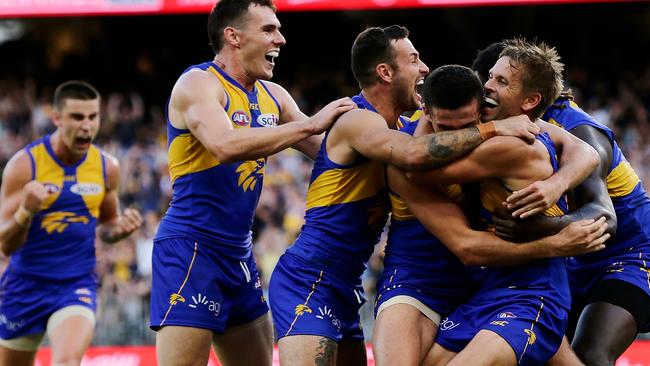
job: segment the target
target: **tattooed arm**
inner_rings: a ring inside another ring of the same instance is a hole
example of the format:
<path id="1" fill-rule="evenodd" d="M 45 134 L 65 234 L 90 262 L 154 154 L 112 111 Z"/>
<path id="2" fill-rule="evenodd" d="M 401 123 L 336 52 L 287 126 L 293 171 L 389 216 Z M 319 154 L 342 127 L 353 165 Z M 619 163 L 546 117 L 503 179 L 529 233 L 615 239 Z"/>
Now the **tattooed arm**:
<path id="1" fill-rule="evenodd" d="M 343 115 L 332 128 L 329 134 L 326 146 L 329 158 L 340 164 L 349 164 L 355 161 L 358 155 L 393 165 L 406 170 L 417 170 L 434 168 L 447 164 L 475 148 L 484 141 L 479 132 L 478 128 L 474 126 L 460 130 L 439 132 L 416 137 L 389 128 L 389 124 L 378 114 L 367 110 L 351 110 Z M 524 117 L 519 116 L 503 121 L 498 125 L 497 134 L 502 135 L 511 135 L 534 139 L 534 133 L 539 129 Z"/>

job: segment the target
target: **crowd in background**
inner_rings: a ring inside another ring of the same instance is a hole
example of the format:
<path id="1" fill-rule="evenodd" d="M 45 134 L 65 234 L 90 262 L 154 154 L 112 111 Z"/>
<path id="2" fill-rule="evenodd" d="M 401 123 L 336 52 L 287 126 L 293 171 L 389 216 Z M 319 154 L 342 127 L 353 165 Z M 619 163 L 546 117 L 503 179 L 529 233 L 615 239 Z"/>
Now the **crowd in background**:
<path id="1" fill-rule="evenodd" d="M 47 39 L 56 51 L 67 50 L 67 61 L 58 62 L 59 53 L 49 51 L 36 54 L 22 43 L 2 50 L 22 50 L 22 64 L 17 61 L 3 64 L 3 68 L 17 67 L 22 73 L 0 75 L 0 170 L 16 151 L 35 139 L 55 130 L 51 120 L 53 90 L 58 82 L 42 77 L 52 70 L 58 70 L 59 75 L 77 75 L 75 71 L 84 70 L 80 77 L 111 67 L 130 70 L 129 74 L 117 72 L 104 75 L 96 84 L 102 94 L 102 123 L 95 143 L 119 159 L 121 168 L 120 196 L 122 207 L 135 207 L 143 213 L 144 226 L 128 239 L 111 245 L 97 241 L 98 272 L 101 282 L 99 297 L 98 322 L 94 344 L 152 344 L 155 334 L 148 329 L 152 242 L 157 226 L 169 203 L 172 191 L 167 168 L 166 125 L 164 114 L 165 95 L 172 89 L 157 73 L 173 56 L 169 53 L 152 54 L 145 49 L 134 54 L 133 65 L 125 66 L 127 61 L 111 61 L 103 57 L 95 57 L 98 67 L 84 66 L 87 59 L 78 55 L 79 47 L 88 47 L 86 57 L 109 54 L 98 51 L 99 43 L 63 42 L 64 36 Z M 644 70 L 628 71 L 603 76 L 582 68 L 568 68 L 566 73 L 567 85 L 571 87 L 578 103 L 598 120 L 613 129 L 626 156 L 649 190 L 650 183 L 650 66 Z M 302 225 L 305 206 L 304 199 L 313 163 L 292 149 L 268 158 L 263 191 L 256 214 L 253 231 L 254 251 L 265 289 L 277 259 L 293 241 Z M 355 93 L 356 89 L 345 72 L 318 72 L 302 64 L 288 76 L 281 76 L 277 81 L 288 90 L 305 113 L 312 114 L 331 99 Z M 372 330 L 372 303 L 375 281 L 381 269 L 381 245 L 377 245 L 364 279 L 369 301 L 362 313 L 367 335 Z M 90 27 L 88 33 L 91 40 L 97 29 Z M 6 257 L 0 260 L 0 273 L 6 264 Z M 43 59 L 47 65 L 39 64 L 35 59 Z M 2 62 L 10 62 L 12 58 L 3 58 Z"/>

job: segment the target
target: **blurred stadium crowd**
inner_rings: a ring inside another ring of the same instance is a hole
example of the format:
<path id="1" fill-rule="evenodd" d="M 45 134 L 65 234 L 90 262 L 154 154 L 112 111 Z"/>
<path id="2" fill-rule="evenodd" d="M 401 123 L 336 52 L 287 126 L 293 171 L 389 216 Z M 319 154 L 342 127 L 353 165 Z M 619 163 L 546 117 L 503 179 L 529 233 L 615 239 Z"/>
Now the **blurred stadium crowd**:
<path id="1" fill-rule="evenodd" d="M 154 344 L 154 333 L 148 329 L 152 239 L 159 221 L 171 197 L 171 187 L 167 170 L 166 125 L 164 114 L 164 102 L 172 86 L 156 79 L 154 64 L 166 63 L 165 57 L 155 59 L 143 49 L 128 66 L 120 65 L 120 71 L 129 71 L 113 81 L 111 74 L 104 74 L 96 84 L 102 94 L 102 121 L 96 144 L 119 159 L 121 167 L 120 197 L 123 207 L 135 206 L 143 213 L 145 220 L 143 227 L 131 237 L 113 245 L 97 242 L 98 272 L 101 280 L 100 301 L 94 344 Z M 578 103 L 598 120 L 614 129 L 621 147 L 648 190 L 650 186 L 650 66 L 605 75 L 584 69 L 572 67 L 567 69 L 566 82 L 572 89 Z M 58 43 L 49 50 L 67 50 L 67 58 L 48 51 L 42 51 L 43 62 L 31 65 L 16 65 L 35 55 L 25 51 L 22 57 L 10 63 L 22 72 L 0 74 L 0 169 L 14 153 L 31 141 L 54 130 L 51 120 L 53 88 L 61 81 L 40 76 L 56 70 L 59 79 L 74 75 L 60 70 L 73 70 L 88 60 L 76 58 L 78 44 L 65 39 L 65 34 L 56 38 Z M 298 152 L 289 150 L 268 159 L 263 191 L 257 211 L 253 234 L 255 255 L 265 288 L 276 261 L 300 231 L 304 212 L 304 201 L 312 163 Z M 278 82 L 286 87 L 305 113 L 310 114 L 335 97 L 354 94 L 356 89 L 344 72 L 338 73 L 319 73 L 294 60 L 292 64 L 284 57 L 279 63 L 286 62 L 296 69 L 290 77 L 280 75 Z M 372 305 L 375 280 L 381 269 L 381 246 L 377 246 L 376 252 L 370 262 L 364 283 Z M 372 306 L 366 305 L 362 314 L 368 336 L 372 328 Z M 98 60 L 97 71 L 110 66 L 110 62 L 90 54 L 90 58 Z M 86 65 L 79 79 L 93 71 Z M 4 268 L 7 258 L 1 258 L 0 273 Z M 13 49 L 5 47 L 1 53 L 11 53 Z M 203 43 L 203 33 L 196 33 Z M 137 45 L 123 45 L 137 50 Z M 122 82 L 125 77 L 131 79 L 130 83 Z M 98 81 L 96 76 L 90 83 Z"/>

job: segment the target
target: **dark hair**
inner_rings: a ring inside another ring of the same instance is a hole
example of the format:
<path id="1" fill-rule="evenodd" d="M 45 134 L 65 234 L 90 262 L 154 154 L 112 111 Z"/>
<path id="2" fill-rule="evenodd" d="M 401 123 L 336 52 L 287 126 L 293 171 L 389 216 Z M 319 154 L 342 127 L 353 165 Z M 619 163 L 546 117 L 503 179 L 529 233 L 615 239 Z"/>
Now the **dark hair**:
<path id="1" fill-rule="evenodd" d="M 67 99 L 88 100 L 100 99 L 100 94 L 93 86 L 86 82 L 78 80 L 72 80 L 63 83 L 56 88 L 53 101 L 54 107 L 59 110 L 63 108 L 64 104 Z"/>
<path id="2" fill-rule="evenodd" d="M 407 38 L 409 36 L 409 32 L 407 28 L 399 25 L 392 25 L 384 28 L 374 27 L 368 28 L 359 34 L 353 44 L 351 52 L 351 66 L 352 72 L 360 87 L 364 88 L 373 84 L 378 80 L 375 71 L 376 66 L 381 63 L 387 63 L 393 67 L 397 67 L 394 61 L 394 50 L 391 41 Z"/>
<path id="3" fill-rule="evenodd" d="M 468 104 L 474 100 L 481 101 L 483 94 L 483 87 L 479 79 L 470 68 L 459 65 L 444 65 L 434 70 L 425 80 L 423 90 L 423 98 L 426 108 L 438 108 L 451 110 L 459 108 Z"/>
<path id="4" fill-rule="evenodd" d="M 272 0 L 220 0 L 214 6 L 209 16 L 207 27 L 210 44 L 214 52 L 217 53 L 221 50 L 224 44 L 223 39 L 223 32 L 225 28 L 231 26 L 236 27 L 240 27 L 251 4 L 256 4 L 260 6 L 265 6 L 271 8 L 274 12 L 276 9 Z"/>
<path id="5" fill-rule="evenodd" d="M 475 71 L 483 84 L 485 84 L 489 78 L 489 71 L 495 64 L 499 58 L 500 55 L 505 46 L 504 42 L 496 42 L 491 44 L 485 48 L 481 50 L 477 51 L 477 55 L 473 61 L 471 68 Z"/>
<path id="6" fill-rule="evenodd" d="M 525 92 L 537 92 L 541 94 L 541 101 L 532 111 L 534 117 L 540 118 L 547 107 L 548 107 L 557 99 L 561 92 L 563 87 L 562 73 L 565 65 L 560 61 L 560 57 L 555 49 L 543 43 L 534 43 L 526 41 L 523 37 L 505 41 L 505 47 L 499 57 L 509 57 L 511 66 L 520 71 L 522 85 Z"/>

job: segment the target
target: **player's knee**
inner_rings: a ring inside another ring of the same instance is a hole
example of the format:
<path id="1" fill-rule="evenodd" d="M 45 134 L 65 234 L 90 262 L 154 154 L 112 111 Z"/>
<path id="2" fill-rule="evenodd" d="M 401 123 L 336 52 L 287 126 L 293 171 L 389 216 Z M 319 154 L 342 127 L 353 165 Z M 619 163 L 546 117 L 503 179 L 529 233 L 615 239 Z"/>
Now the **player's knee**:
<path id="1" fill-rule="evenodd" d="M 595 347 L 583 347 L 577 346 L 573 349 L 582 362 L 590 366 L 614 366 L 615 364 L 616 358 L 613 358 L 608 355 L 606 350 L 602 349 L 598 349 Z"/>
<path id="2" fill-rule="evenodd" d="M 64 352 L 59 354 L 53 355 L 52 366 L 79 366 L 82 360 L 83 354 L 79 354 L 76 352 Z"/>

